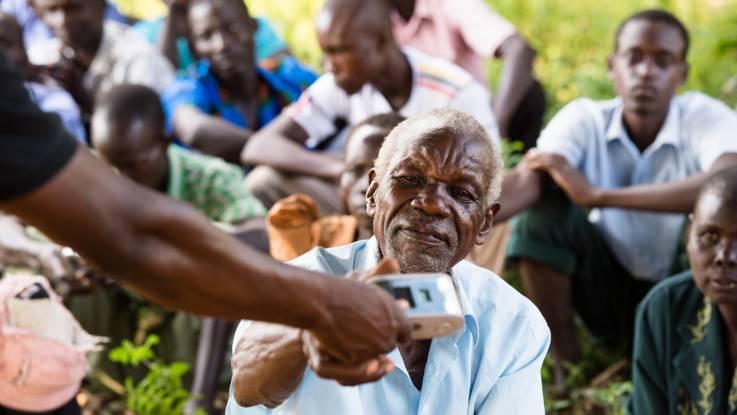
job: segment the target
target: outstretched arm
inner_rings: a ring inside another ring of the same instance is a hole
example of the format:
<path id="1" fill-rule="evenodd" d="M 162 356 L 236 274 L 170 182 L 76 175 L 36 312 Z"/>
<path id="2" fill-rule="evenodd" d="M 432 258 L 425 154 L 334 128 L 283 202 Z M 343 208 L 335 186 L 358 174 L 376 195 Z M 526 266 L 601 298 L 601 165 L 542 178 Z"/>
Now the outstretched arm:
<path id="1" fill-rule="evenodd" d="M 52 239 L 75 250 L 92 263 L 141 291 L 149 299 L 161 304 L 195 313 L 234 319 L 242 318 L 274 322 L 311 330 L 325 343 L 333 356 L 345 362 L 361 362 L 391 350 L 401 340 L 409 337 L 409 327 L 401 309 L 381 289 L 345 279 L 333 279 L 276 262 L 244 245 L 215 227 L 201 214 L 188 206 L 147 190 L 116 174 L 83 148 L 78 148 L 73 157 L 61 171 L 38 189 L 0 205 L 1 209 L 18 216 L 37 227 Z"/>

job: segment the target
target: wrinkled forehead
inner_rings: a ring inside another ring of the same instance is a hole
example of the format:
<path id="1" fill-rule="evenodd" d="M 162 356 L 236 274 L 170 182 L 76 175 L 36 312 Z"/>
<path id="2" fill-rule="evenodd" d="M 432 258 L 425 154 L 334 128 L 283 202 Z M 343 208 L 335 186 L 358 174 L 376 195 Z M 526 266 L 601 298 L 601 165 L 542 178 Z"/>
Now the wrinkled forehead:
<path id="1" fill-rule="evenodd" d="M 486 146 L 484 146 L 483 138 L 457 132 L 447 127 L 430 125 L 408 131 L 405 139 L 401 140 L 395 155 L 389 167 L 389 171 L 408 164 L 423 168 L 432 168 L 445 171 L 450 173 L 454 170 L 471 170 L 482 169 L 491 159 Z"/>

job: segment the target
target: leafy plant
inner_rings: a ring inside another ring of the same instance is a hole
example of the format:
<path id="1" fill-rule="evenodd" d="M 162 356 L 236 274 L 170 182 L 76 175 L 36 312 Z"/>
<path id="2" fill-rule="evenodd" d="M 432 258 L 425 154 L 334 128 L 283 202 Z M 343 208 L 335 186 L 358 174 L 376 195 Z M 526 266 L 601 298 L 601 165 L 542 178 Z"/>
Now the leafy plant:
<path id="1" fill-rule="evenodd" d="M 123 340 L 122 344 L 110 351 L 109 356 L 110 360 L 125 365 L 137 367 L 142 365 L 148 369 L 146 376 L 136 384 L 131 377 L 127 377 L 124 382 L 126 401 L 129 410 L 138 415 L 182 414 L 185 406 L 190 398 L 190 394 L 182 385 L 182 378 L 190 369 L 188 363 L 176 362 L 167 365 L 157 358 L 152 348 L 159 343 L 159 337 L 155 335 L 148 335 L 141 345 L 136 345 L 128 340 Z M 204 411 L 198 410 L 195 415 L 205 415 Z"/>

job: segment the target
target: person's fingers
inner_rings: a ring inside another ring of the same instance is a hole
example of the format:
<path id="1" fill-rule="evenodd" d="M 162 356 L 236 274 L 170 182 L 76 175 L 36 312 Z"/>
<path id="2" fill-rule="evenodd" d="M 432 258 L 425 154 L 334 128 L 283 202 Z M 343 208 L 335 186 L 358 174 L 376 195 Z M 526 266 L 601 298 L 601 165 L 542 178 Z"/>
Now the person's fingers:
<path id="1" fill-rule="evenodd" d="M 376 358 L 359 365 L 348 365 L 332 361 L 321 360 L 317 366 L 311 368 L 318 376 L 335 380 L 342 385 L 347 386 L 354 386 L 359 384 L 377 381 L 394 369 L 393 363 L 389 360 L 385 359 Z"/>
<path id="2" fill-rule="evenodd" d="M 392 258 L 384 257 L 370 273 L 372 275 L 379 275 L 399 273 L 400 271 L 399 265 L 397 261 Z"/>
<path id="3" fill-rule="evenodd" d="M 398 264 L 395 260 L 391 258 L 385 257 L 371 270 L 367 274 L 363 274 L 359 276 L 358 280 L 367 283 L 371 283 L 383 275 L 392 274 L 397 274 L 401 272 Z"/>

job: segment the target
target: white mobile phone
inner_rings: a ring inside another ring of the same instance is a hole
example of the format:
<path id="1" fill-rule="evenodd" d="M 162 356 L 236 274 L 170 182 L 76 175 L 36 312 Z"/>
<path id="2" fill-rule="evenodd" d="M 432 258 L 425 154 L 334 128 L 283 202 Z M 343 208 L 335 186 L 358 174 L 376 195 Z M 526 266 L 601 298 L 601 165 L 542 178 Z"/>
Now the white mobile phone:
<path id="1" fill-rule="evenodd" d="M 418 273 L 416 274 L 393 274 L 376 279 L 374 283 L 383 288 L 398 300 L 405 300 L 409 305 L 407 312 L 409 320 L 412 325 L 412 339 L 427 339 L 447 336 L 461 329 L 464 323 L 457 292 L 452 279 L 449 275 L 441 273 Z"/>

